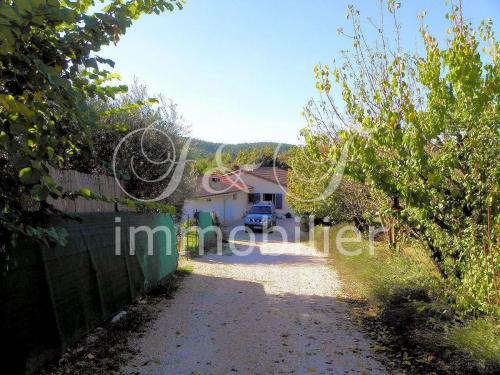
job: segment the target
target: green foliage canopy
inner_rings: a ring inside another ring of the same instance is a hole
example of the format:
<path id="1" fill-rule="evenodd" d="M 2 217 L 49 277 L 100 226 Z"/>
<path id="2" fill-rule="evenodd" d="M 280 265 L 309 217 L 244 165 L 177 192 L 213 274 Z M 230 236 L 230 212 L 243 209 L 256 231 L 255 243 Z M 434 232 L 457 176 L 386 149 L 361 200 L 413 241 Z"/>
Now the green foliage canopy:
<path id="1" fill-rule="evenodd" d="M 499 276 L 500 272 L 499 240 L 500 218 L 499 206 L 500 156 L 500 120 L 499 116 L 500 66 L 499 44 L 494 35 L 491 22 L 482 22 L 477 31 L 464 20 L 459 7 L 454 5 L 452 13 L 448 14 L 450 39 L 442 47 L 423 25 L 421 31 L 425 52 L 422 57 L 403 53 L 397 39 L 395 50 L 390 50 L 391 43 L 385 39 L 383 28 L 379 28 L 380 38 L 376 46 L 370 46 L 360 24 L 358 13 L 351 7 L 349 15 L 353 20 L 353 52 L 346 56 L 344 63 L 332 69 L 326 66 L 315 68 L 318 89 L 327 97 L 322 107 L 345 126 L 340 129 L 328 128 L 350 145 L 350 160 L 346 170 L 349 176 L 367 182 L 376 189 L 383 192 L 392 202 L 392 214 L 409 227 L 416 236 L 426 243 L 437 268 L 449 282 L 457 304 L 471 311 L 485 311 L 500 304 Z M 321 129 L 324 124 L 310 107 L 306 114 L 310 123 Z M 330 92 L 339 86 L 343 101 L 342 111 Z M 395 2 L 388 1 L 389 11 L 397 24 Z"/>
<path id="2" fill-rule="evenodd" d="M 311 215 L 318 219 L 328 218 L 332 223 L 353 222 L 365 228 L 372 223 L 378 209 L 379 197 L 375 196 L 367 185 L 354 179 L 343 176 L 344 168 L 343 161 L 331 152 L 347 146 L 341 145 L 339 139 L 333 140 L 323 134 L 313 134 L 310 130 L 306 129 L 302 131 L 306 144 L 293 150 L 288 160 L 289 166 L 287 200 L 295 212 L 300 215 L 307 216 Z"/>
<path id="3" fill-rule="evenodd" d="M 188 129 L 174 102 L 161 95 L 156 99 L 150 99 L 146 86 L 139 84 L 136 79 L 129 88 L 128 92 L 119 96 L 116 100 L 103 101 L 99 100 L 91 103 L 98 115 L 98 126 L 92 131 L 91 144 L 83 148 L 79 154 L 65 162 L 65 168 L 91 174 L 116 174 L 121 180 L 126 181 L 126 192 L 136 199 L 150 200 L 161 195 L 171 181 L 174 173 L 173 165 L 180 161 L 180 154 L 187 141 Z M 186 198 L 193 193 L 194 183 L 191 171 L 192 163 L 187 162 L 180 180 L 172 194 L 161 200 L 161 204 L 174 206 L 177 213 L 182 213 L 182 206 Z M 138 209 L 157 210 L 149 204 Z M 130 133 L 143 129 L 131 137 Z"/>
<path id="4" fill-rule="evenodd" d="M 64 0 L 0 0 L 0 164 L 1 174 L 0 199 L 1 205 L 0 224 L 2 245 L 22 234 L 31 236 L 43 241 L 60 239 L 53 229 L 47 230 L 33 225 L 23 212 L 20 196 L 30 195 L 40 202 L 40 212 L 52 211 L 46 201 L 49 195 L 55 199 L 65 194 L 49 175 L 48 166 L 60 167 L 65 159 L 78 153 L 82 146 L 88 143 L 93 125 L 96 121 L 95 113 L 89 105 L 89 99 L 98 98 L 104 100 L 126 90 L 125 86 L 113 86 L 108 83 L 117 76 L 102 67 L 113 66 L 113 62 L 96 54 L 102 46 L 117 42 L 134 20 L 143 14 L 157 13 L 182 7 L 182 1 L 159 0 L 109 1 L 100 12 L 90 12 L 95 4 L 93 0 L 68 1 Z"/>

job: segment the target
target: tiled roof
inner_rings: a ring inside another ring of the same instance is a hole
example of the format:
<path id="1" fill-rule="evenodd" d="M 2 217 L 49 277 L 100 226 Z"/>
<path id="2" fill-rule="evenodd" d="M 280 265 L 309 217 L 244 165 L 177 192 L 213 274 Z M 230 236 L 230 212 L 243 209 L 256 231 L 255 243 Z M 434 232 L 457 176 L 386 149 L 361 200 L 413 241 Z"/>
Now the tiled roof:
<path id="1" fill-rule="evenodd" d="M 239 174 L 233 173 L 222 175 L 211 175 L 199 177 L 197 183 L 197 197 L 206 197 L 223 194 L 233 193 L 241 191 L 249 192 L 253 188 L 247 185 L 239 179 Z"/>
<path id="2" fill-rule="evenodd" d="M 242 172 L 249 174 L 263 179 L 286 187 L 287 185 L 287 178 L 288 172 L 287 170 L 273 167 L 261 167 L 251 170 L 246 170 Z"/>
<path id="3" fill-rule="evenodd" d="M 287 186 L 287 170 L 271 167 L 261 167 L 251 170 L 240 170 L 221 175 L 210 175 L 199 177 L 197 181 L 197 190 L 196 197 L 200 198 L 223 194 L 233 193 L 241 191 L 248 192 L 254 188 L 246 184 L 243 180 L 242 174 L 248 174 L 285 187 Z"/>

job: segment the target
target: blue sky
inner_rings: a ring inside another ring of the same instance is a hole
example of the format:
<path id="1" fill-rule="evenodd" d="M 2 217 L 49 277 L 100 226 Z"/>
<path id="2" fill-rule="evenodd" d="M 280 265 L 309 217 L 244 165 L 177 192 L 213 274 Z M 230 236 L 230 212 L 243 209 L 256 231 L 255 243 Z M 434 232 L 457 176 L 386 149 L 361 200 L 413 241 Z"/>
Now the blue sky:
<path id="1" fill-rule="evenodd" d="M 130 83 L 135 75 L 147 87 L 152 96 L 161 93 L 174 100 L 191 128 L 191 136 L 205 140 L 230 143 L 239 142 L 268 141 L 299 143 L 298 133 L 305 124 L 300 112 L 309 99 L 316 97 L 313 68 L 316 63 L 329 63 L 339 56 L 339 50 L 351 48 L 350 41 L 337 35 L 339 25 L 348 31 L 348 22 L 345 17 L 347 5 L 351 3 L 361 11 L 362 16 L 377 16 L 379 7 L 377 0 L 189 0 L 183 10 L 156 15 L 144 16 L 134 24 L 116 46 L 105 47 L 99 55 L 115 60 L 115 71 L 121 74 L 124 83 Z M 420 44 L 416 15 L 427 10 L 426 22 L 433 34 L 443 37 L 447 26 L 443 14 L 450 9 L 443 0 L 401 0 L 400 20 L 403 26 L 405 47 L 413 49 Z M 464 0 L 465 16 L 476 24 L 482 19 L 500 14 L 500 0 Z"/>

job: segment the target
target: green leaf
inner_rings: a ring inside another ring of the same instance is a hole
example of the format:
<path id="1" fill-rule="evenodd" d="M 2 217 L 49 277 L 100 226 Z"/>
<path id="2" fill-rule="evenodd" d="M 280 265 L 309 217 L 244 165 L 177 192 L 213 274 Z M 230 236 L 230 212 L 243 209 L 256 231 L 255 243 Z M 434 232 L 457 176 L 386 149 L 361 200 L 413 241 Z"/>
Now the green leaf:
<path id="1" fill-rule="evenodd" d="M 159 102 L 160 101 L 156 98 L 148 98 L 147 100 L 146 98 L 146 103 L 151 104 L 158 104 Z"/>
<path id="2" fill-rule="evenodd" d="M 26 185 L 30 185 L 35 183 L 39 181 L 40 179 L 40 173 L 30 167 L 26 167 L 22 169 L 21 169 L 19 173 L 19 177 L 22 183 Z"/>
<path id="3" fill-rule="evenodd" d="M 7 148 L 10 142 L 8 135 L 3 131 L 1 131 L 0 134 L 0 145 L 1 145 L 5 148 Z"/>
<path id="4" fill-rule="evenodd" d="M 34 186 L 33 187 L 30 191 L 31 195 L 38 201 L 43 201 L 47 199 L 49 192 L 49 190 L 45 186 L 38 184 Z"/>
<path id="5" fill-rule="evenodd" d="M 54 155 L 54 148 L 50 146 L 48 146 L 47 145 L 46 150 L 49 160 L 52 159 L 53 159 Z"/>
<path id="6" fill-rule="evenodd" d="M 85 187 L 81 189 L 80 188 L 80 192 L 79 190 L 80 195 L 86 198 L 87 199 L 91 199 L 93 196 L 93 194 L 90 189 L 89 189 Z"/>

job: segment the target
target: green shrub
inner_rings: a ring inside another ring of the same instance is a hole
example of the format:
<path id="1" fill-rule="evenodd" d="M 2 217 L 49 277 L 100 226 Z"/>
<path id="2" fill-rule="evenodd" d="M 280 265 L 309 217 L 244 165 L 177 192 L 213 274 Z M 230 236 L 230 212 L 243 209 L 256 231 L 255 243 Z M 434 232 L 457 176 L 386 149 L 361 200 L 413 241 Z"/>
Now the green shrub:
<path id="1" fill-rule="evenodd" d="M 493 315 L 476 318 L 468 316 L 460 303 L 455 303 L 462 290 L 451 291 L 447 282 L 442 277 L 428 257 L 424 248 L 418 244 L 406 244 L 399 253 L 391 252 L 386 244 L 377 242 L 373 256 L 368 253 L 368 241 L 342 243 L 346 250 L 362 249 L 361 255 L 353 256 L 342 255 L 334 246 L 337 233 L 345 224 L 332 227 L 329 236 L 329 249 L 325 248 L 323 227 L 315 227 L 314 245 L 321 251 L 328 252 L 333 266 L 339 275 L 346 293 L 351 299 L 365 301 L 376 308 L 379 319 L 389 330 L 399 345 L 404 345 L 417 351 L 428 351 L 439 355 L 450 350 L 454 356 L 454 361 L 463 361 L 449 366 L 467 363 L 468 369 L 483 369 L 487 373 L 494 373 L 496 368 L 500 368 L 500 327 L 497 316 Z"/>
<path id="2" fill-rule="evenodd" d="M 315 67 L 314 74 L 323 99 L 320 103 L 313 102 L 304 110 L 309 127 L 304 133 L 310 154 L 322 156 L 326 168 L 340 160 L 348 145 L 348 158 L 344 169 L 349 178 L 365 183 L 384 194 L 391 206 L 385 212 L 391 223 L 388 237 L 393 248 L 398 249 L 396 238 L 403 228 L 411 228 L 411 234 L 425 244 L 429 257 L 446 281 L 445 291 L 462 313 L 469 314 L 498 314 L 500 302 L 500 259 L 499 252 L 500 206 L 499 202 L 500 118 L 499 104 L 500 82 L 500 45 L 496 38 L 492 20 L 483 22 L 475 29 L 455 4 L 451 13 L 446 15 L 449 36 L 445 44 L 429 34 L 424 22 L 420 30 L 423 54 L 405 52 L 399 44 L 400 28 L 398 21 L 399 2 L 387 1 L 388 15 L 394 22 L 396 39 L 377 24 L 376 42 L 366 35 L 359 12 L 350 5 L 348 14 L 353 29 L 348 33 L 353 40 L 353 50 L 345 53 L 345 58 L 331 68 L 327 65 Z M 308 185 L 303 187 L 302 198 L 307 198 Z M 332 212 L 336 212 L 339 202 L 333 202 Z M 325 145 L 323 139 L 334 140 Z"/>

